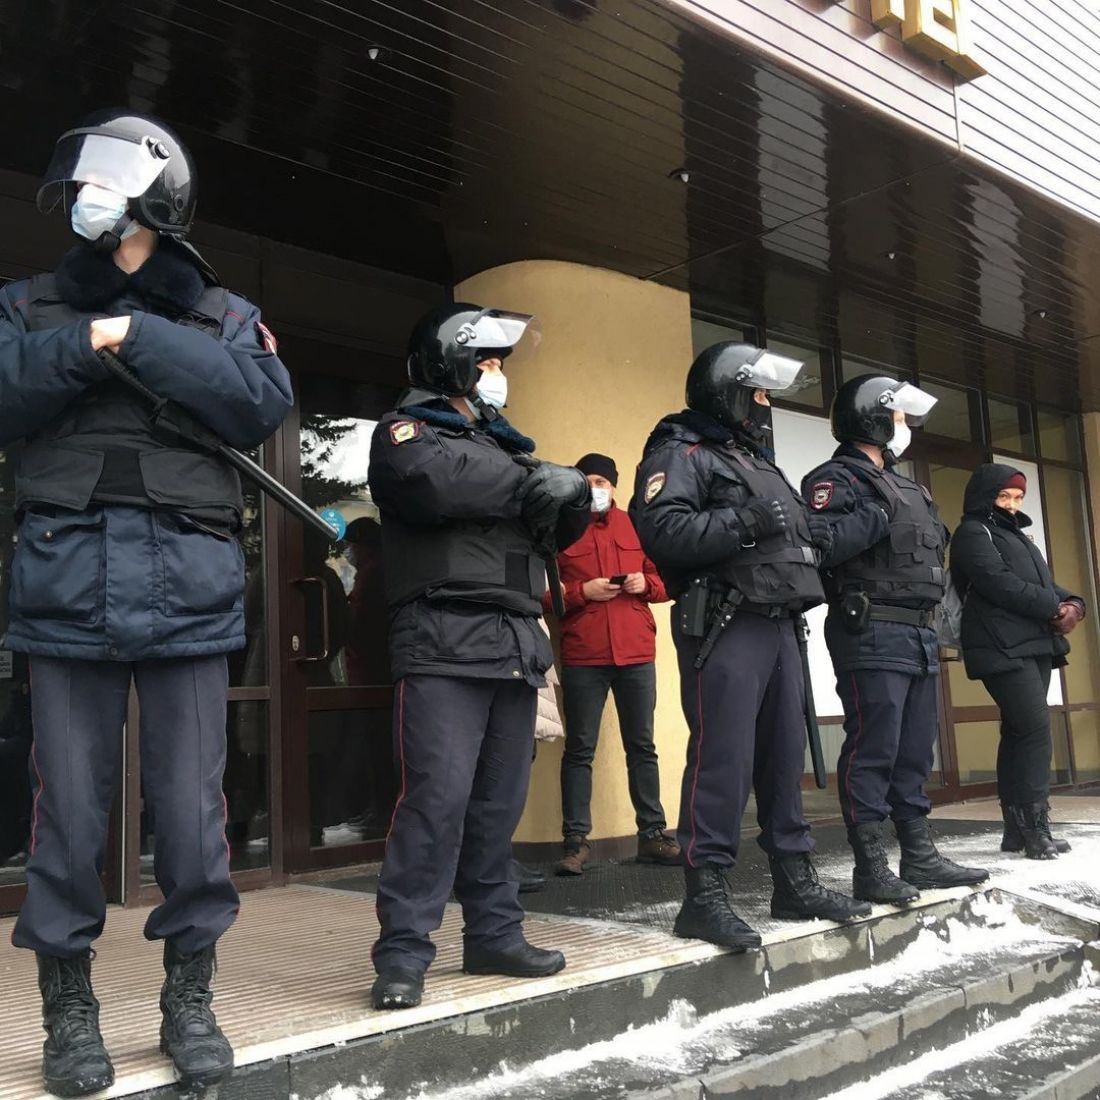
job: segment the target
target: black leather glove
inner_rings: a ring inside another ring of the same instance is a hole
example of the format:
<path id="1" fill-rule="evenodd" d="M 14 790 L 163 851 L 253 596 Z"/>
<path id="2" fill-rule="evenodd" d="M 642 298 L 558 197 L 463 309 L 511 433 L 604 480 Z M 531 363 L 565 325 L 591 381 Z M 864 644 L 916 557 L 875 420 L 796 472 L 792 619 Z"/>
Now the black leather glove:
<path id="1" fill-rule="evenodd" d="M 519 489 L 519 498 L 523 517 L 530 527 L 537 530 L 553 526 L 562 507 L 571 505 L 579 507 L 588 504 L 591 498 L 591 489 L 587 479 L 578 469 L 547 462 L 543 462 L 529 475 Z"/>
<path id="2" fill-rule="evenodd" d="M 747 542 L 753 542 L 770 535 L 779 534 L 787 530 L 790 525 L 790 517 L 787 505 L 779 499 L 766 500 L 761 498 L 752 498 L 742 510 L 743 522 L 746 528 Z"/>
<path id="3" fill-rule="evenodd" d="M 834 542 L 834 534 L 833 527 L 824 516 L 812 513 L 806 517 L 814 547 L 825 557 L 831 552 Z"/>

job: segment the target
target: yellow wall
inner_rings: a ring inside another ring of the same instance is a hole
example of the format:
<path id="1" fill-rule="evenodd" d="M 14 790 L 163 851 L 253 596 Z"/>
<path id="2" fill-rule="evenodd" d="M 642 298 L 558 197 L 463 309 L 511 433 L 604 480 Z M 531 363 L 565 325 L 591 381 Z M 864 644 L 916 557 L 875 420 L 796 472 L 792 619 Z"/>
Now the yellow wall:
<path id="1" fill-rule="evenodd" d="M 634 471 L 649 431 L 662 415 L 683 408 L 684 377 L 692 358 L 690 312 L 687 294 L 606 270 L 559 262 L 523 261 L 478 274 L 455 288 L 455 299 L 537 314 L 543 336 L 535 351 L 520 349 L 508 360 L 510 421 L 537 440 L 539 457 L 570 465 L 589 450 L 613 456 L 620 472 L 616 501 L 625 508 L 631 495 Z M 675 655 L 669 630 L 669 605 L 654 607 L 658 626 L 656 744 L 661 763 L 662 799 L 670 825 L 675 826 L 687 731 L 680 711 Z M 636 828 L 627 789 L 625 761 L 612 700 L 608 698 L 594 770 L 593 838 L 630 835 Z M 540 842 L 561 840 L 559 771 L 562 742 L 540 745 L 525 814 L 515 836 L 518 842 Z"/>

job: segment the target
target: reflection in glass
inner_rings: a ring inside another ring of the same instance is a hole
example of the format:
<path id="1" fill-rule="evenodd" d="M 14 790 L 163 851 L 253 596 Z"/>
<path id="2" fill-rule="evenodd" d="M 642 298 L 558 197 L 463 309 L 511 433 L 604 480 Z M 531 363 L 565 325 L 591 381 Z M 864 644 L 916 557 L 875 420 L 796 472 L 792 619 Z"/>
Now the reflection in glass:
<path id="1" fill-rule="evenodd" d="M 333 847 L 383 838 L 388 830 L 398 790 L 392 751 L 391 716 L 389 709 L 334 710 L 313 710 L 309 716 L 309 768 L 310 846 Z"/>
<path id="2" fill-rule="evenodd" d="M 1065 413 L 1050 409 L 1037 408 L 1036 412 L 1038 425 L 1040 453 L 1045 458 L 1074 463 L 1081 463 L 1081 453 L 1078 419 L 1075 415 Z"/>
<path id="3" fill-rule="evenodd" d="M 925 423 L 925 430 L 932 434 L 967 441 L 982 442 L 982 433 L 977 391 L 947 385 L 921 376 L 920 387 L 938 399 Z"/>
<path id="4" fill-rule="evenodd" d="M 1031 455 L 1035 454 L 1035 439 L 1031 419 L 1030 406 L 1025 403 L 989 398 L 987 402 L 990 427 L 990 441 L 995 451 L 1008 451 Z"/>
<path id="5" fill-rule="evenodd" d="M 742 327 L 720 324 L 697 317 L 692 317 L 691 324 L 693 351 L 693 356 L 698 356 L 702 351 L 716 343 L 730 341 L 741 342 L 745 340 L 745 331 Z"/>
<path id="6" fill-rule="evenodd" d="M 244 599 L 246 647 L 228 655 L 230 687 L 247 686 L 252 688 L 268 684 L 267 658 L 266 555 L 263 533 L 265 503 L 262 493 L 251 483 L 243 481 L 244 510 L 242 517 L 242 528 L 238 536 L 244 552 L 245 568 L 245 594 Z"/>

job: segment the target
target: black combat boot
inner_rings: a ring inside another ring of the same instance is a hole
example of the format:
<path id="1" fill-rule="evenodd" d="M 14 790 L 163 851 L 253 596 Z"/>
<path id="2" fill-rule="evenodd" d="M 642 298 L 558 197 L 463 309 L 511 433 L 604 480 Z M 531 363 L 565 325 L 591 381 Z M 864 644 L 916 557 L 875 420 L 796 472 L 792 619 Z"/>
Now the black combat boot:
<path id="1" fill-rule="evenodd" d="M 99 1027 L 99 1003 L 93 992 L 90 978 L 92 951 L 73 958 L 60 958 L 37 954 L 39 985 L 43 1003 L 43 1025 L 48 1037 L 43 1047 L 43 1083 L 46 1091 L 60 1097 L 79 1097 L 110 1087 L 114 1080 L 114 1069 L 103 1043 Z"/>
<path id="2" fill-rule="evenodd" d="M 1016 819 L 1016 807 L 1009 803 L 1001 803 L 1004 831 L 1001 844 L 1001 852 L 1017 852 L 1024 851 L 1026 847 L 1024 836 Z M 1066 840 L 1050 836 L 1051 841 L 1059 854 L 1065 853 L 1071 850 L 1071 846 Z M 1042 822 L 1046 832 L 1050 833 L 1049 806 L 1045 806 Z M 1045 856 L 1029 858 L 1050 858 Z"/>
<path id="3" fill-rule="evenodd" d="M 380 969 L 372 988 L 372 1005 L 377 1010 L 391 1010 L 411 1008 L 420 1005 L 424 984 L 424 975 L 420 971 L 390 965 Z"/>
<path id="4" fill-rule="evenodd" d="M 559 951 L 541 949 L 522 939 L 505 947 L 491 948 L 464 945 L 462 972 L 477 975 L 502 975 L 514 977 L 542 977 L 554 974 L 564 969 L 566 962 L 564 955 Z"/>
<path id="5" fill-rule="evenodd" d="M 961 886 L 975 886 L 989 879 L 989 870 L 962 866 L 942 856 L 935 846 L 927 816 L 919 817 L 894 823 L 901 850 L 900 874 L 905 881 L 919 888 L 947 888 Z"/>
<path id="6" fill-rule="evenodd" d="M 773 883 L 771 914 L 774 918 L 787 920 L 820 919 L 842 922 L 869 915 L 873 907 L 867 902 L 857 900 L 821 885 L 809 853 L 801 853 L 781 856 L 769 855 L 769 862 Z"/>
<path id="7" fill-rule="evenodd" d="M 740 952 L 761 947 L 761 936 L 737 915 L 732 907 L 724 867 L 709 862 L 698 867 L 684 866 L 686 897 L 675 920 L 673 933 L 682 938 L 699 939 Z"/>
<path id="8" fill-rule="evenodd" d="M 159 1049 L 172 1058 L 180 1084 L 185 1088 L 211 1086 L 226 1077 L 233 1069 L 233 1050 L 217 1024 L 211 1006 L 213 994 L 210 987 L 216 966 L 216 948 L 212 945 L 190 954 L 178 951 L 169 939 L 164 943 L 164 965 L 166 976 L 160 999 L 162 1018 Z"/>
<path id="9" fill-rule="evenodd" d="M 537 892 L 543 889 L 546 882 L 545 878 L 541 873 L 522 864 L 513 858 L 510 864 L 512 877 L 517 881 L 518 893 L 528 893 Z"/>
<path id="10" fill-rule="evenodd" d="M 853 871 L 853 894 L 858 899 L 875 903 L 905 905 L 919 898 L 919 892 L 914 886 L 895 875 L 889 866 L 885 841 L 885 822 L 871 822 L 848 826 L 848 839 L 855 856 L 855 867 Z"/>
<path id="11" fill-rule="evenodd" d="M 1013 805 L 1009 808 L 1013 815 L 1017 831 L 1022 839 L 1024 852 L 1027 858 L 1037 860 L 1048 860 L 1058 858 L 1058 847 L 1050 833 L 1048 812 L 1045 803 Z"/>

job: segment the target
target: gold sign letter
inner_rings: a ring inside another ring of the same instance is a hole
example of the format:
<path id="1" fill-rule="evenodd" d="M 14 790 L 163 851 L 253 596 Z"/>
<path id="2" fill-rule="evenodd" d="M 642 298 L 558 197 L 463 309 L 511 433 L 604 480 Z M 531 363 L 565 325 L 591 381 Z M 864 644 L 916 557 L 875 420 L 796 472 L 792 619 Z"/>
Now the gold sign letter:
<path id="1" fill-rule="evenodd" d="M 902 36 L 905 43 L 931 59 L 945 62 L 967 80 L 984 74 L 985 70 L 971 55 L 970 50 L 968 13 L 965 7 L 970 0 L 906 0 Z"/>
<path id="2" fill-rule="evenodd" d="M 905 0 L 871 0 L 871 14 L 872 22 L 880 29 L 886 29 L 901 24 L 905 18 Z"/>

